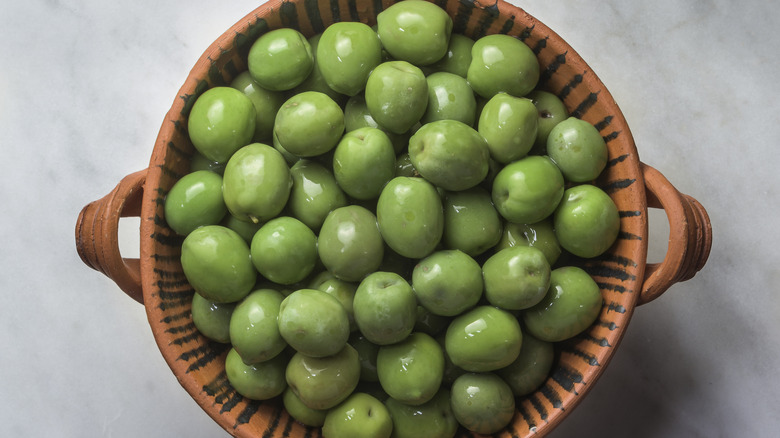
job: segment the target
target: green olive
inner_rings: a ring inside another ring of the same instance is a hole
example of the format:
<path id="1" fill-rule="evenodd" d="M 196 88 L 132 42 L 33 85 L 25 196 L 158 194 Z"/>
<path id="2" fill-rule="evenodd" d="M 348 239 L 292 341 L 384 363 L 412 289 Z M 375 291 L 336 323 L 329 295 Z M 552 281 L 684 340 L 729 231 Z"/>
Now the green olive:
<path id="1" fill-rule="evenodd" d="M 377 30 L 383 46 L 394 59 L 402 60 L 420 66 L 431 64 L 443 58 L 447 52 L 453 23 L 446 11 L 432 3 L 413 1 L 402 1 L 392 5 L 377 15 Z"/>
<path id="2" fill-rule="evenodd" d="M 346 195 L 339 186 L 332 172 L 323 165 L 308 159 L 300 159 L 290 169 L 293 182 L 287 206 L 293 216 L 305 224 L 314 231 L 319 230 L 328 214 L 335 209 L 346 206 L 348 202 Z"/>
<path id="3" fill-rule="evenodd" d="M 182 268 L 187 279 L 196 292 L 208 300 L 220 303 L 235 302 L 244 298 L 250 292 L 256 281 L 257 273 L 251 261 L 249 247 L 240 235 L 226 227 L 215 225 L 210 225 L 198 228 L 189 234 L 182 243 L 181 256 Z"/>
<path id="4" fill-rule="evenodd" d="M 235 303 L 216 303 L 203 297 L 199 293 L 194 293 L 192 301 L 192 317 L 193 323 L 200 333 L 206 337 L 217 342 L 224 343 L 230 343 L 229 325 L 231 317 L 235 308 Z"/>
<path id="5" fill-rule="evenodd" d="M 592 185 L 585 184 L 569 188 L 564 192 L 562 201 L 555 211 L 553 218 L 555 233 L 561 246 L 574 255 L 586 258 L 596 257 L 607 251 L 616 240 L 620 230 L 620 217 L 617 207 L 612 199 L 601 189 Z"/>
<path id="6" fill-rule="evenodd" d="M 440 198 L 436 188 L 427 181 L 421 178 L 396 177 L 387 184 L 380 195 L 377 204 L 377 218 L 382 237 L 389 247 L 399 254 L 405 257 L 418 258 L 424 257 L 432 252 L 440 242 L 443 232 L 444 216 Z"/>
<path id="7" fill-rule="evenodd" d="M 456 191 L 465 190 L 475 186 L 482 182 L 488 174 L 490 153 L 486 141 L 475 129 L 457 120 L 438 120 L 424 125 L 411 136 L 409 143 L 409 153 L 411 161 L 421 176 L 433 184 L 446 190 Z"/>
<path id="8" fill-rule="evenodd" d="M 274 358 L 286 348 L 287 344 L 281 336 L 278 329 L 277 320 L 281 303 L 284 298 L 282 294 L 272 289 L 259 289 L 252 292 L 236 306 L 229 323 L 230 342 L 245 363 L 249 364 L 263 362 Z"/>
<path id="9" fill-rule="evenodd" d="M 335 148 L 345 130 L 343 110 L 334 100 L 324 93 L 313 91 L 307 91 L 295 95 L 284 103 L 277 114 L 274 127 L 274 133 L 279 144 L 288 152 L 299 157 L 312 157 L 324 154 Z"/>
<path id="10" fill-rule="evenodd" d="M 324 357 L 334 355 L 343 349 L 349 337 L 349 320 L 346 310 L 336 298 L 322 291 L 313 289 L 301 289 L 292 293 L 283 300 L 279 309 L 279 315 L 277 320 L 279 332 L 286 342 L 297 351 L 310 357 Z"/>
<path id="11" fill-rule="evenodd" d="M 342 350 L 331 356 L 317 358 L 304 355 L 299 352 L 294 354 L 286 367 L 286 380 L 289 386 L 302 403 L 311 409 L 322 410 L 327 410 L 337 405 L 349 397 L 358 385 L 360 374 L 360 362 L 356 350 L 347 344 Z"/>
<path id="12" fill-rule="evenodd" d="M 499 432 L 510 423 L 515 414 L 515 399 L 511 389 L 505 381 L 493 373 L 481 373 L 477 374 L 469 373 L 458 377 L 452 385 L 451 394 L 451 403 L 453 414 L 460 424 L 470 431 L 486 435 Z"/>
<path id="13" fill-rule="evenodd" d="M 317 261 L 317 240 L 313 231 L 302 222 L 297 219 L 286 216 L 280 216 L 269 221 L 258 230 L 252 240 L 250 249 L 253 263 L 257 269 L 264 277 L 273 282 L 286 285 L 294 284 L 303 280 L 311 274 Z"/>
<path id="14" fill-rule="evenodd" d="M 327 27 L 320 38 L 316 54 L 317 65 L 328 85 L 336 91 L 349 96 L 353 96 L 363 91 L 370 73 L 382 60 L 381 54 L 382 48 L 378 35 L 368 25 L 358 22 L 337 22 Z"/>
<path id="15" fill-rule="evenodd" d="M 305 36 L 296 30 L 289 28 L 280 28 L 268 32 L 262 35 L 254 42 L 249 51 L 247 63 L 249 72 L 255 81 L 263 88 L 274 91 L 280 91 L 289 90 L 301 84 L 310 74 L 314 66 L 314 57 L 310 45 Z"/>
<path id="16" fill-rule="evenodd" d="M 225 370 L 227 378 L 233 388 L 244 397 L 255 400 L 267 400 L 282 394 L 287 387 L 285 372 L 287 364 L 287 357 L 279 355 L 267 361 L 249 365 L 245 364 L 235 349 L 230 349 L 225 360 Z"/>
<path id="17" fill-rule="evenodd" d="M 507 311 L 495 307 L 482 305 L 455 317 L 448 328 L 445 337 L 445 349 L 453 364 L 467 371 L 478 372 L 493 371 L 504 367 L 512 363 L 518 356 L 522 342 L 522 333 L 517 319 Z"/>
<path id="18" fill-rule="evenodd" d="M 165 219 L 168 225 L 178 234 L 185 236 L 198 227 L 205 225 L 214 225 L 219 223 L 228 212 L 222 196 L 222 178 L 219 174 L 206 170 L 201 170 L 187 174 L 176 182 L 166 196 L 164 205 Z"/>
<path id="19" fill-rule="evenodd" d="M 444 250 L 435 252 L 422 260 L 414 267 L 412 284 L 415 294 L 420 304 L 435 315 L 450 316 L 455 316 L 476 305 L 482 296 L 483 288 L 482 271 L 478 263 L 470 256 L 460 250 Z"/>
<path id="20" fill-rule="evenodd" d="M 377 373 L 381 386 L 393 399 L 409 405 L 419 405 L 427 402 L 433 398 L 439 390 L 442 381 L 444 368 L 444 357 L 440 345 L 429 335 L 422 333 L 413 333 L 405 339 L 397 343 L 381 346 L 377 356 Z"/>
<path id="21" fill-rule="evenodd" d="M 231 214 L 242 220 L 254 222 L 264 222 L 276 216 L 282 211 L 288 200 L 292 184 L 292 180 L 289 169 L 285 160 L 279 152 L 270 146 L 258 143 L 253 143 L 242 148 L 232 156 L 225 169 L 223 180 L 223 196 L 227 207 Z"/>
<path id="22" fill-rule="evenodd" d="M 496 374 L 505 380 L 512 389 L 515 396 L 519 397 L 529 394 L 537 389 L 547 378 L 553 365 L 554 357 L 554 350 L 553 343 L 539 340 L 527 333 L 524 336 L 522 345 L 519 356 L 513 363 L 506 367 L 496 371 Z"/>
<path id="23" fill-rule="evenodd" d="M 550 286 L 544 298 L 538 304 L 531 308 L 523 311 L 522 318 L 527 331 L 537 339 L 549 342 L 556 342 L 568 339 L 584 331 L 597 319 L 602 307 L 602 299 L 599 287 L 589 274 L 579 267 L 570 266 L 553 269 L 550 279 Z"/>
<path id="24" fill-rule="evenodd" d="M 384 244 L 379 229 L 376 216 L 368 210 L 357 205 L 351 205 L 334 209 L 326 218 L 320 230 L 318 241 L 318 253 L 323 264 L 335 276 L 346 281 L 359 281 L 377 269 L 381 263 L 384 253 Z"/>
<path id="25" fill-rule="evenodd" d="M 250 98 L 240 91 L 229 87 L 215 87 L 206 91 L 197 98 L 188 117 L 188 130 L 189 136 L 196 150 L 209 160 L 220 163 L 226 163 L 237 150 L 250 143 L 254 135 L 256 127 L 256 111 Z"/>
<path id="26" fill-rule="evenodd" d="M 396 134 L 404 134 L 420 121 L 425 112 L 428 101 L 428 87 L 426 79 L 422 71 L 417 67 L 405 61 L 389 61 L 381 64 L 374 69 L 367 81 L 365 92 L 365 101 L 370 114 L 377 123 Z"/>
<path id="27" fill-rule="evenodd" d="M 480 186 L 477 186 L 467 190 L 454 192 L 450 191 L 446 192 L 443 197 L 444 219 L 444 229 L 443 240 L 448 248 L 460 250 L 473 257 L 484 253 L 497 244 L 502 235 L 502 219 L 493 204 L 491 194 Z"/>
<path id="28" fill-rule="evenodd" d="M 472 59 L 467 74 L 467 79 L 476 93 L 488 99 L 497 94 L 503 92 L 518 97 L 523 97 L 535 88 L 540 76 L 540 67 L 536 56 L 528 46 L 517 38 L 504 34 L 494 34 L 480 37 L 472 47 Z"/>
<path id="29" fill-rule="evenodd" d="M 250 99 L 254 106 L 256 115 L 255 131 L 252 138 L 253 142 L 270 143 L 272 140 L 273 128 L 276 114 L 285 100 L 284 94 L 280 92 L 267 90 L 261 87 L 251 76 L 247 70 L 240 74 L 231 82 L 230 86 L 242 92 Z"/>

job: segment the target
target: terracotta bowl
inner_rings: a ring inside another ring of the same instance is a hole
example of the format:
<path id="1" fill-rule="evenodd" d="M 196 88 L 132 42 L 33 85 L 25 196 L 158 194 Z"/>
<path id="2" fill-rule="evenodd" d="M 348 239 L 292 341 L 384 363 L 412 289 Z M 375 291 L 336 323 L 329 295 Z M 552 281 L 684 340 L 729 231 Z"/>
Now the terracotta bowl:
<path id="1" fill-rule="evenodd" d="M 174 182 L 187 172 L 193 151 L 186 129 L 188 114 L 196 98 L 209 87 L 227 84 L 246 67 L 246 55 L 255 38 L 273 28 L 294 27 L 309 37 L 323 30 L 328 24 L 339 21 L 362 21 L 372 26 L 378 13 L 394 2 L 387 0 L 289 1 L 270 0 L 236 23 L 205 51 L 176 95 L 159 133 L 148 168 L 124 177 L 109 195 L 84 207 L 76 224 L 77 250 L 87 265 L 108 275 L 122 290 L 145 306 L 155 340 L 176 378 L 197 403 L 230 434 L 240 437 L 288 437 L 319 436 L 319 430 L 303 427 L 285 412 L 279 400 L 257 402 L 243 398 L 228 384 L 223 363 L 228 347 L 208 341 L 198 333 L 191 320 L 190 303 L 193 291 L 183 274 L 179 260 L 181 239 L 167 227 L 163 217 L 163 200 Z M 608 192 L 620 210 L 621 230 L 617 243 L 600 258 L 580 263 L 599 283 L 604 303 L 597 322 L 580 336 L 557 345 L 554 368 L 545 383 L 532 395 L 518 399 L 516 414 L 510 426 L 497 435 L 509 437 L 541 436 L 551 431 L 587 394 L 613 357 L 636 307 L 654 299 L 675 283 L 689 279 L 702 268 L 710 253 L 712 230 L 705 210 L 695 199 L 679 193 L 658 171 L 642 163 L 623 115 L 603 83 L 569 45 L 545 25 L 519 8 L 502 1 L 481 4 L 472 0 L 436 0 L 453 18 L 455 31 L 474 38 L 493 33 L 506 33 L 522 40 L 537 54 L 542 70 L 540 87 L 559 96 L 572 114 L 595 125 L 603 135 L 609 148 L 609 164 L 597 184 Z M 670 224 L 668 252 L 660 264 L 647 264 L 648 226 L 647 207 L 664 208 Z M 140 216 L 140 259 L 123 259 L 119 252 L 117 229 L 120 216 Z M 474 435 L 462 430 L 460 436 Z"/>

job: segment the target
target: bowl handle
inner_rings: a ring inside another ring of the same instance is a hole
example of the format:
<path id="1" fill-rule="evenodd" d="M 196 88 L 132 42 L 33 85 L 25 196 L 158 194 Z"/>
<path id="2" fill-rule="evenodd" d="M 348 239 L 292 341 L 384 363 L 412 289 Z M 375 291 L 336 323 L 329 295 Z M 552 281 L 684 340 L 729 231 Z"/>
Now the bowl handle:
<path id="1" fill-rule="evenodd" d="M 118 240 L 119 217 L 140 217 L 143 188 L 146 179 L 147 169 L 125 176 L 108 195 L 87 205 L 81 210 L 76 223 L 75 234 L 77 251 L 83 262 L 90 267 L 103 273 L 116 283 L 126 294 L 138 302 L 143 304 L 139 259 L 127 259 L 120 255 Z"/>
<path id="2" fill-rule="evenodd" d="M 712 243 L 712 226 L 706 210 L 697 200 L 690 196 L 678 192 L 660 172 L 644 163 L 640 163 L 644 177 L 648 207 L 664 209 L 668 218 L 670 231 L 668 247 L 663 262 L 646 265 L 644 280 L 638 304 L 645 304 L 655 299 L 675 283 L 685 281 L 691 278 L 702 269 L 708 259 Z"/>

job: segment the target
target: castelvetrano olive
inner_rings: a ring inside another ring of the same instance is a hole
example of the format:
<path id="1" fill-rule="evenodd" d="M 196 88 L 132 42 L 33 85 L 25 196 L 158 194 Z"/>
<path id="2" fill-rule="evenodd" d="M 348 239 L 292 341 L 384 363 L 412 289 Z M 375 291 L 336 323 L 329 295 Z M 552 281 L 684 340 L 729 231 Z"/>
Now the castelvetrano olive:
<path id="1" fill-rule="evenodd" d="M 325 80 L 332 89 L 347 96 L 353 96 L 363 91 L 371 71 L 382 62 L 382 47 L 378 35 L 368 25 L 358 22 L 337 22 L 327 27 L 323 32 L 319 40 L 315 57 L 317 65 Z"/>
<path id="2" fill-rule="evenodd" d="M 435 187 L 429 182 L 421 178 L 407 177 L 396 177 L 385 186 L 380 195 L 377 204 L 377 219 L 382 236 L 386 244 L 397 253 L 405 257 L 416 258 L 421 258 L 431 253 L 441 241 L 444 223 L 444 215 L 440 197 Z"/>
<path id="3" fill-rule="evenodd" d="M 537 85 L 540 75 L 540 67 L 536 56 L 530 48 L 517 38 L 504 34 L 493 34 L 479 38 L 472 47 L 472 59 L 467 74 L 467 79 L 476 93 L 487 99 L 499 93 L 506 93 L 518 97 L 524 96 L 533 90 Z"/>
<path id="4" fill-rule="evenodd" d="M 261 275 L 273 282 L 285 285 L 289 285 L 302 281 L 310 275 L 317 262 L 317 241 L 316 236 L 312 230 L 299 220 L 288 216 L 280 216 L 267 222 L 257 231 L 252 240 L 250 248 L 253 263 Z"/>
<path id="5" fill-rule="evenodd" d="M 412 1 L 402 1 L 392 5 L 377 15 L 377 31 L 385 50 L 395 59 L 402 60 L 420 66 L 431 64 L 443 58 L 447 52 L 453 25 L 452 20 L 444 10 L 432 3 Z"/>
<path id="6" fill-rule="evenodd" d="M 343 110 L 333 99 L 324 93 L 313 91 L 307 91 L 295 95 L 287 100 L 282 106 L 277 114 L 274 127 L 274 134 L 280 146 L 291 154 L 300 157 L 312 157 L 321 155 L 333 149 L 340 140 L 345 128 Z"/>
<path id="7" fill-rule="evenodd" d="M 263 88 L 274 91 L 290 90 L 304 81 L 310 74 L 314 66 L 314 56 L 309 43 L 305 36 L 296 30 L 288 28 L 280 28 L 268 32 L 264 34 L 254 42 L 250 49 L 247 62 L 249 71 L 253 79 Z"/>
<path id="8" fill-rule="evenodd" d="M 240 235 L 228 228 L 218 225 L 211 225 L 198 228 L 189 234 L 182 243 L 181 260 L 183 271 L 188 281 L 194 290 L 210 301 L 221 303 L 240 301 L 249 293 L 257 280 L 257 272 L 251 261 L 249 247 Z"/>
<path id="9" fill-rule="evenodd" d="M 292 180 L 288 166 L 282 155 L 272 147 L 261 143 L 254 143 L 243 147 L 232 156 L 225 169 L 222 190 L 225 203 L 230 213 L 242 220 L 256 223 L 268 221 L 281 213 L 288 200 L 292 184 Z"/>
<path id="10" fill-rule="evenodd" d="M 229 87 L 214 87 L 206 91 L 197 98 L 188 117 L 188 130 L 189 136 L 196 150 L 209 160 L 220 163 L 225 163 L 240 148 L 250 143 L 254 135 L 256 126 L 256 110 L 250 98 L 240 91 Z"/>
<path id="11" fill-rule="evenodd" d="M 376 270 L 381 263 L 384 253 L 384 245 L 377 221 L 376 216 L 365 208 L 357 205 L 350 205 L 335 209 L 326 218 L 320 230 L 318 241 L 318 254 L 324 266 L 338 278 L 348 281 L 359 281 Z"/>
<path id="12" fill-rule="evenodd" d="M 409 154 L 412 163 L 421 176 L 433 184 L 446 190 L 456 191 L 468 189 L 477 185 L 484 180 L 488 172 L 490 154 L 486 140 L 476 130 L 462 122 L 455 120 L 438 120 L 424 125 L 409 139 Z"/>

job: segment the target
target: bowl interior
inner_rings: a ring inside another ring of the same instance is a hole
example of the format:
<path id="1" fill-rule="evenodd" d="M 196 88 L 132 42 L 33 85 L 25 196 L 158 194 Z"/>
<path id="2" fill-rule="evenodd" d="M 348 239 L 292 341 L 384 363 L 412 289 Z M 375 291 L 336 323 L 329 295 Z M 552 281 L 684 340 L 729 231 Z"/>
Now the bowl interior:
<path id="1" fill-rule="evenodd" d="M 191 71 L 164 120 L 150 162 L 141 214 L 141 268 L 145 305 L 154 337 L 166 361 L 182 385 L 209 415 L 230 433 L 240 437 L 279 437 L 318 436 L 320 431 L 302 426 L 285 413 L 279 400 L 254 401 L 243 398 L 228 383 L 224 367 L 227 346 L 209 341 L 198 333 L 191 320 L 190 303 L 193 291 L 183 274 L 179 260 L 181 239 L 167 227 L 163 218 L 163 200 L 174 182 L 188 171 L 193 149 L 187 134 L 187 117 L 196 98 L 209 87 L 225 85 L 246 68 L 246 57 L 253 40 L 269 30 L 281 27 L 295 27 L 308 37 L 320 32 L 329 24 L 338 21 L 361 21 L 373 26 L 376 14 L 394 2 L 387 0 L 334 0 L 328 1 L 306 0 L 288 1 L 272 0 L 243 18 L 210 46 Z M 596 184 L 609 193 L 620 210 L 621 231 L 617 242 L 607 253 L 595 260 L 575 261 L 594 277 L 601 288 L 603 305 L 599 318 L 591 328 L 575 338 L 557 345 L 555 365 L 548 379 L 536 392 L 517 400 L 517 411 L 512 423 L 500 436 L 524 437 L 549 432 L 578 404 L 604 370 L 620 341 L 632 314 L 643 279 L 647 246 L 647 215 L 644 182 L 640 172 L 638 155 L 629 129 L 618 107 L 600 80 L 571 47 L 549 28 L 519 8 L 503 2 L 485 6 L 473 0 L 436 0 L 453 18 L 455 31 L 476 39 L 486 34 L 505 33 L 521 39 L 537 54 L 541 67 L 540 88 L 555 94 L 563 100 L 571 114 L 594 124 L 606 140 L 609 151 L 609 164 Z M 473 435 L 463 430 L 460 436 Z"/>

